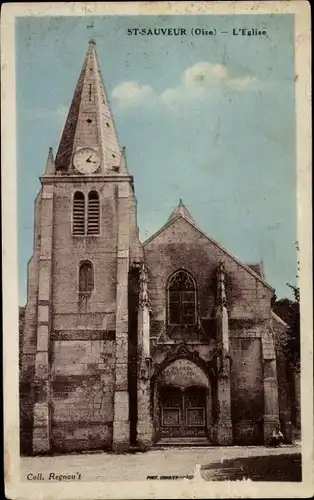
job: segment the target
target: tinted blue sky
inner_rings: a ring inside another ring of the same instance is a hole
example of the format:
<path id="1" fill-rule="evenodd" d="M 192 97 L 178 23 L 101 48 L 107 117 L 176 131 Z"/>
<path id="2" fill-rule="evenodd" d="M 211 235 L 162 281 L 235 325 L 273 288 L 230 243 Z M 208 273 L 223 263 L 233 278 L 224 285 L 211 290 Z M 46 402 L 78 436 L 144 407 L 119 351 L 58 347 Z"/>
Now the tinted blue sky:
<path id="1" fill-rule="evenodd" d="M 87 48 L 89 38 L 94 37 L 105 84 L 115 119 L 121 145 L 126 145 L 129 170 L 134 175 L 138 207 L 138 220 L 142 241 L 164 224 L 174 206 L 182 199 L 200 227 L 245 263 L 263 261 L 267 280 L 276 290 L 277 296 L 291 296 L 285 282 L 295 282 L 296 268 L 296 188 L 293 15 L 270 15 L 218 16 L 136 16 L 19 18 L 16 27 L 16 58 L 19 258 L 20 304 L 26 303 L 26 267 L 33 245 L 33 203 L 40 186 L 38 177 L 43 173 L 49 145 L 56 151 L 66 115 Z M 216 28 L 217 36 L 128 36 L 127 28 L 157 27 Z M 231 36 L 232 29 L 241 27 L 267 29 L 266 38 Z"/>

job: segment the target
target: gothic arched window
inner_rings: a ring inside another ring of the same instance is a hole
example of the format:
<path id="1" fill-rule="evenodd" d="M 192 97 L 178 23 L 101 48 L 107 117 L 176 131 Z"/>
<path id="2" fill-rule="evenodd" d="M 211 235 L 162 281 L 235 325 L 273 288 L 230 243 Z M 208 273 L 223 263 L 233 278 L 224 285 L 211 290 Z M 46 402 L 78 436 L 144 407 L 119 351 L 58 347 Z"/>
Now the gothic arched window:
<path id="1" fill-rule="evenodd" d="M 80 264 L 79 273 L 79 293 L 82 294 L 87 294 L 92 292 L 94 288 L 94 277 L 93 266 L 91 262 L 89 261 L 84 261 Z"/>
<path id="2" fill-rule="evenodd" d="M 73 235 L 84 235 L 85 231 L 85 197 L 83 193 L 79 191 L 74 193 L 73 204 Z"/>
<path id="3" fill-rule="evenodd" d="M 99 199 L 99 194 L 95 191 L 90 191 L 88 195 L 88 205 L 87 228 L 87 235 L 99 235 L 100 218 Z"/>
<path id="4" fill-rule="evenodd" d="M 171 325 L 195 325 L 196 321 L 196 285 L 194 280 L 188 272 L 181 270 L 173 274 L 169 279 L 167 289 L 168 301 L 168 323 Z"/>

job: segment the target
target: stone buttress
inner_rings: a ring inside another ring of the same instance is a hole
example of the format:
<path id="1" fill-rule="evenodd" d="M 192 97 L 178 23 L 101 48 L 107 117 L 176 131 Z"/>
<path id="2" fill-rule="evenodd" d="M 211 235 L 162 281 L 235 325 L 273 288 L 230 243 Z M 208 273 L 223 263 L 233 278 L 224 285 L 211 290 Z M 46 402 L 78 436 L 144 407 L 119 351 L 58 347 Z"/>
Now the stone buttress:
<path id="1" fill-rule="evenodd" d="M 137 400 L 138 404 L 137 413 L 137 442 L 141 449 L 146 449 L 152 445 L 153 435 L 153 427 L 151 401 L 150 376 L 152 361 L 150 354 L 150 308 L 148 294 L 148 274 L 146 264 L 140 264 L 139 275 L 140 287 L 139 294 L 138 317 L 138 359 Z"/>
<path id="2" fill-rule="evenodd" d="M 217 445 L 231 445 L 233 441 L 232 430 L 231 408 L 230 367 L 229 340 L 229 333 L 228 318 L 227 303 L 225 285 L 225 270 L 222 262 L 219 261 L 217 273 L 217 303 L 216 310 L 217 340 L 217 417 L 218 415 L 215 432 Z"/>

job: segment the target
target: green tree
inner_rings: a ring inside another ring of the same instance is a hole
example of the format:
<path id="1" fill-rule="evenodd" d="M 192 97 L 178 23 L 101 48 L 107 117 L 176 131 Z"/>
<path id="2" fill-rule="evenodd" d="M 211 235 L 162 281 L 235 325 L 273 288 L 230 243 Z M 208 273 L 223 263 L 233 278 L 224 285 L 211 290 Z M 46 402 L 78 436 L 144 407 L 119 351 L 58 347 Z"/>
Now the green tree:
<path id="1" fill-rule="evenodd" d="M 293 290 L 294 300 L 286 298 L 278 300 L 274 300 L 273 307 L 274 312 L 286 322 L 289 328 L 287 334 L 287 338 L 284 347 L 288 360 L 297 368 L 300 366 L 300 292 L 298 287 L 287 283 L 287 285 Z"/>

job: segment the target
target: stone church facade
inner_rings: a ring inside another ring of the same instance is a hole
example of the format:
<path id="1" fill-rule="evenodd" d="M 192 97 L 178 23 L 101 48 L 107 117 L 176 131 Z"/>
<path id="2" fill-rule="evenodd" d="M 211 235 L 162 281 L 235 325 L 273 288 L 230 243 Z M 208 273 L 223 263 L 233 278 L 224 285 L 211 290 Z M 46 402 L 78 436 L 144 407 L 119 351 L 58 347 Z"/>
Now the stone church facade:
<path id="1" fill-rule="evenodd" d="M 28 265 L 28 291 L 25 319 L 20 389 L 21 413 L 21 446 L 29 454 L 101 449 L 125 451 L 134 446 L 146 449 L 158 443 L 174 443 L 220 445 L 266 443 L 279 421 L 287 439 L 293 401 L 290 385 L 286 378 L 288 366 L 282 356 L 278 370 L 278 331 L 286 331 L 287 325 L 271 311 L 271 302 L 274 291 L 265 279 L 261 265 L 248 265 L 240 261 L 200 229 L 181 200 L 163 227 L 143 244 L 139 240 L 133 179 L 128 170 L 124 150 L 120 147 L 99 67 L 94 42 L 90 42 L 55 158 L 50 148 L 45 171 L 41 178 L 41 189 L 35 201 L 34 251 Z"/>

